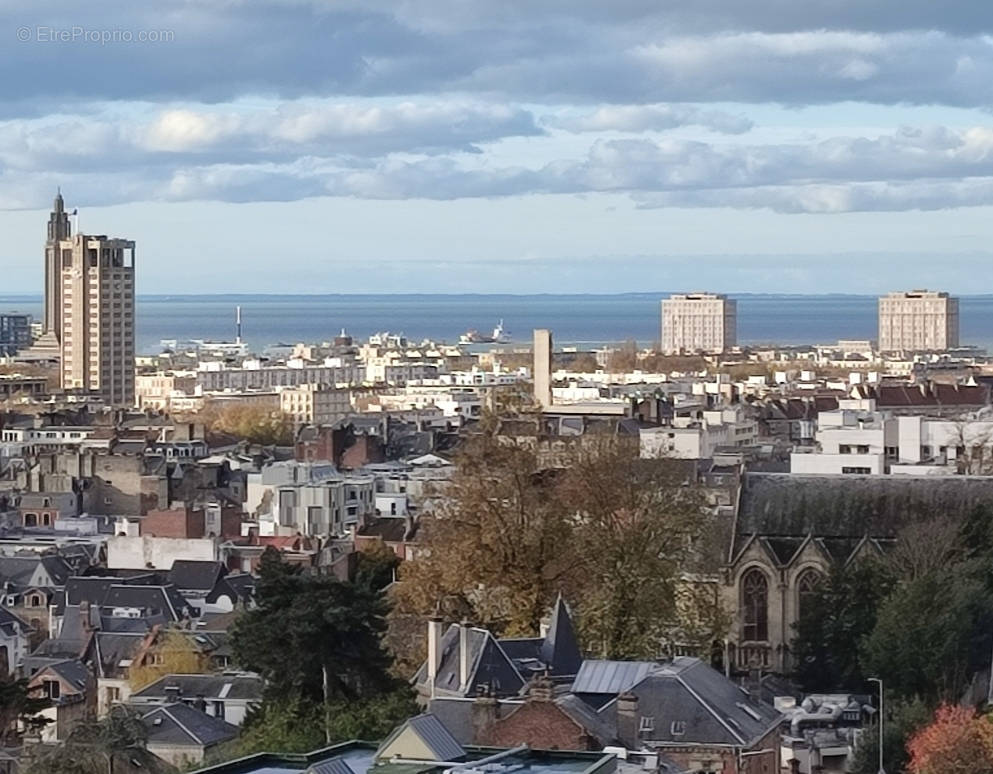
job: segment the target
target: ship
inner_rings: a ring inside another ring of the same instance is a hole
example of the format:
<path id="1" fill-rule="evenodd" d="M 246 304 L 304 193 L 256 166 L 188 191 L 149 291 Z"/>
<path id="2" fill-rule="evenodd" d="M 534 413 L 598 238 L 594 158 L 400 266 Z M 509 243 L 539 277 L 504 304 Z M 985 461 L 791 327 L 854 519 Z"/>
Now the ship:
<path id="1" fill-rule="evenodd" d="M 466 345 L 470 344 L 505 343 L 509 343 L 510 339 L 508 334 L 505 330 L 502 318 L 493 330 L 491 335 L 488 336 L 480 333 L 475 329 L 471 329 L 467 331 L 460 336 L 460 343 Z"/>

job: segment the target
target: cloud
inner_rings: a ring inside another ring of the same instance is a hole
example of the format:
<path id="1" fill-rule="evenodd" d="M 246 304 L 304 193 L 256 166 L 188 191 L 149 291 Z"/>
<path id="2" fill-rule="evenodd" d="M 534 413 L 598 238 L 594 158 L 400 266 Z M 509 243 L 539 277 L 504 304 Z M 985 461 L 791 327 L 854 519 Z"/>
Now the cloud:
<path id="1" fill-rule="evenodd" d="M 393 153 L 428 153 L 479 152 L 479 145 L 512 136 L 535 136 L 543 134 L 530 111 L 504 105 L 445 102 L 405 102 L 389 105 L 302 101 L 261 108 L 174 107 L 156 111 L 147 117 L 123 116 L 118 113 L 0 122 L 0 163 L 10 170 L 113 170 L 162 165 L 174 167 L 194 163 L 237 163 L 287 162 L 306 157 L 375 157 Z"/>
<path id="2" fill-rule="evenodd" d="M 753 121 L 742 115 L 734 115 L 724 111 L 707 109 L 690 105 L 607 105 L 599 108 L 594 112 L 572 117 L 551 117 L 544 121 L 551 126 L 577 132 L 601 132 L 609 130 L 631 132 L 658 131 L 687 126 L 696 126 L 725 134 L 742 134 L 754 127 Z"/>
<path id="3" fill-rule="evenodd" d="M 94 0 L 81 7 L 75 0 L 59 0 L 39 6 L 34 0 L 9 0 L 0 9 L 0 30 L 11 37 L 0 49 L 0 72 L 20 74 L 0 80 L 0 98 L 7 111 L 47 100 L 52 110 L 71 102 L 136 100 L 226 102 L 249 96 L 288 99 L 469 93 L 508 102 L 643 104 L 722 101 L 824 104 L 842 100 L 988 107 L 993 101 L 993 5 L 986 3 L 937 4 L 930 0 L 864 2 L 817 0 L 801 3 L 784 0 L 701 0 L 677 4 L 630 0 L 606 3 L 590 0 L 422 1 L 352 0 L 232 0 L 210 3 L 171 0 L 150 4 Z M 79 29 L 86 31 L 164 32 L 169 40 L 131 43 L 41 42 L 37 37 Z M 31 40 L 19 42 L 14 35 L 23 26 Z"/>
<path id="4" fill-rule="evenodd" d="M 125 166 L 108 173 L 82 169 L 58 177 L 40 170 L 36 181 L 60 179 L 65 189 L 86 192 L 99 188 L 95 204 L 141 200 L 289 201 L 317 196 L 338 196 L 386 200 L 419 199 L 445 200 L 549 194 L 624 193 L 642 207 L 702 207 L 767 208 L 786 213 L 824 213 L 933 209 L 990 204 L 993 187 L 993 128 L 977 127 L 961 130 L 934 126 L 921 128 L 907 127 L 875 137 L 834 137 L 815 143 L 726 144 L 671 138 L 623 138 L 594 141 L 583 157 L 559 159 L 535 166 L 497 164 L 462 154 L 398 154 L 360 160 L 328 155 L 310 155 L 288 161 L 235 162 L 146 166 L 138 170 Z M 0 177 L 0 206 L 32 206 L 21 198 L 26 195 L 48 198 L 50 191 L 34 187 L 22 193 L 9 176 Z M 180 117 L 178 139 L 185 141 L 221 142 L 216 128 Z"/>

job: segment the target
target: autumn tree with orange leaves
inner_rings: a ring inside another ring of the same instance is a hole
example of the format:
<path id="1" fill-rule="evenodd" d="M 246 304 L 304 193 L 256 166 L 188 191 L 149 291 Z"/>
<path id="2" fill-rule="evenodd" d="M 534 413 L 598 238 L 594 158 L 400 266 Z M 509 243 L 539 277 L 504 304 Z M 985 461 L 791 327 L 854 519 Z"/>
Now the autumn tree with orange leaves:
<path id="1" fill-rule="evenodd" d="M 909 740 L 907 746 L 910 759 L 907 769 L 910 774 L 979 774 L 993 771 L 993 723 L 986 715 L 977 715 L 974 708 L 945 704 L 938 708 L 933 722 L 917 731 Z"/>

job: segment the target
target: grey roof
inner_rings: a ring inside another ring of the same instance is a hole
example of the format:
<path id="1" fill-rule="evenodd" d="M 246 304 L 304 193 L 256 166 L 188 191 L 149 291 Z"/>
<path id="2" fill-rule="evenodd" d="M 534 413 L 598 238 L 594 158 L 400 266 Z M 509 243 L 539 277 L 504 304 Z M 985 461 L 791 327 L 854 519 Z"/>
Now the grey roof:
<path id="1" fill-rule="evenodd" d="M 355 774 L 352 769 L 345 761 L 340 758 L 335 758 L 328 761 L 313 764 L 306 770 L 305 774 Z"/>
<path id="2" fill-rule="evenodd" d="M 457 761 L 465 757 L 466 751 L 439 719 L 432 714 L 426 713 L 411 718 L 395 729 L 380 746 L 380 752 L 384 749 L 406 730 L 410 729 L 421 739 L 431 752 L 436 761 Z"/>
<path id="3" fill-rule="evenodd" d="M 679 657 L 668 663 L 655 666 L 651 672 L 628 690 L 638 698 L 638 716 L 652 718 L 654 730 L 641 736 L 641 741 L 647 743 L 752 746 L 779 724 L 783 716 L 772 707 L 756 702 L 738 686 L 719 672 L 695 658 Z M 616 726 L 616 699 L 599 711 Z"/>
<path id="4" fill-rule="evenodd" d="M 655 666 L 654 662 L 586 660 L 582 664 L 572 685 L 571 692 L 579 694 L 596 694 L 615 695 L 628 690 L 648 675 Z"/>
<path id="5" fill-rule="evenodd" d="M 608 746 L 617 742 L 615 730 L 607 719 L 596 712 L 591 706 L 574 694 L 566 694 L 554 700 L 555 705 L 572 720 L 579 725 L 602 746 Z"/>
<path id="6" fill-rule="evenodd" d="M 145 633 L 110 633 L 101 631 L 96 633 L 96 657 L 95 661 L 98 672 L 98 676 L 106 678 L 121 678 L 127 676 L 127 666 L 122 666 L 121 661 L 133 661 L 146 639 Z"/>
<path id="7" fill-rule="evenodd" d="M 148 732 L 148 742 L 152 744 L 186 745 L 206 748 L 232 739 L 238 735 L 238 727 L 186 704 L 178 702 L 155 708 L 142 715 L 141 719 Z"/>
<path id="8" fill-rule="evenodd" d="M 481 686 L 488 686 L 501 696 L 516 695 L 525 687 L 526 682 L 492 634 L 485 629 L 468 628 L 469 682 L 463 691 L 460 685 L 460 626 L 452 624 L 442 637 L 440 662 L 435 681 L 436 690 L 447 695 L 475 696 Z M 419 684 L 427 684 L 427 663 L 420 667 L 414 681 Z"/>
<path id="9" fill-rule="evenodd" d="M 77 659 L 69 659 L 50 664 L 47 668 L 57 673 L 63 680 L 77 688 L 80 693 L 85 693 L 89 672 L 87 668 L 82 662 Z"/>
<path id="10" fill-rule="evenodd" d="M 902 526 L 914 520 L 944 513 L 964 514 L 979 506 L 993 506 L 993 477 L 945 476 L 941 477 L 777 474 L 773 473 L 749 473 L 744 475 L 735 535 L 790 536 L 805 536 L 809 534 L 823 538 L 877 537 L 893 538 Z"/>
<path id="11" fill-rule="evenodd" d="M 189 560 L 176 559 L 173 563 L 168 576 L 169 580 L 178 589 L 189 591 L 195 590 L 207 592 L 211 591 L 225 574 L 226 570 L 223 563 L 219 561 Z"/>
<path id="12" fill-rule="evenodd" d="M 160 586 L 115 584 L 108 589 L 101 606 L 105 608 L 136 608 L 151 616 L 158 614 L 165 616 L 169 621 L 179 621 L 184 617 L 184 613 L 192 613 L 187 602 L 172 584 Z"/>
<path id="13" fill-rule="evenodd" d="M 560 593 L 553 609 L 550 626 L 539 651 L 541 659 L 548 668 L 549 673 L 554 676 L 576 675 L 582 663 L 582 657 L 567 606 Z"/>
<path id="14" fill-rule="evenodd" d="M 560 596 L 553 609 L 549 628 L 545 638 L 514 638 L 497 640 L 486 629 L 467 627 L 470 670 L 468 685 L 463 690 L 460 686 L 460 626 L 452 624 L 442 637 L 440 662 L 435 687 L 449 695 L 475 696 L 481 686 L 491 687 L 498 696 L 512 696 L 521 693 L 530 678 L 547 672 L 554 677 L 570 677 L 576 673 L 582 660 L 568 608 Z M 426 663 L 415 674 L 414 683 L 423 685 L 426 681 Z"/>
<path id="15" fill-rule="evenodd" d="M 62 557 L 52 554 L 46 555 L 22 556 L 0 556 L 0 579 L 25 587 L 30 585 L 39 567 L 43 568 L 41 583 L 35 584 L 47 587 L 54 587 L 63 586 L 71 574 L 71 569 Z"/>
<path id="16" fill-rule="evenodd" d="M 0 630 L 7 636 L 13 636 L 19 633 L 24 633 L 30 630 L 31 627 L 24 621 L 16 615 L 4 607 L 0 607 Z"/>
<path id="17" fill-rule="evenodd" d="M 167 697 L 166 687 L 179 687 L 179 697 L 202 697 L 208 700 L 237 700 L 249 702 L 259 701 L 262 695 L 263 681 L 258 674 L 241 672 L 237 673 L 207 674 L 177 674 L 165 676 L 132 695 L 132 699 L 155 699 Z"/>

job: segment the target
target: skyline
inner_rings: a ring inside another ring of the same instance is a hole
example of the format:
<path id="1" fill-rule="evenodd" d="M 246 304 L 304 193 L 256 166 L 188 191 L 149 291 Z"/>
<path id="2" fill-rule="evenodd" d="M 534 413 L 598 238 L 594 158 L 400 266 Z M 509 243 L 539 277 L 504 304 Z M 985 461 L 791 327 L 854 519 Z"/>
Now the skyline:
<path id="1" fill-rule="evenodd" d="M 6 68 L 33 74 L 0 84 L 0 226 L 6 235 L 0 258 L 10 270 L 10 292 L 38 288 L 41 225 L 59 185 L 84 230 L 138 241 L 138 290 L 172 292 L 194 285 L 240 292 L 507 291 L 526 275 L 534 291 L 621 292 L 645 285 L 726 292 L 849 290 L 844 264 L 858 267 L 858 286 L 871 294 L 892 290 L 897 267 L 904 286 L 966 291 L 989 265 L 988 224 L 993 213 L 993 12 L 975 4 L 812 2 L 797 10 L 776 0 L 751 3 L 747 12 L 730 0 L 709 0 L 674 9 L 634 0 L 604 6 L 590 2 L 403 2 L 331 0 L 189 3 L 171 0 L 152 9 L 100 0 L 82 8 L 63 0 L 39 8 L 27 0 L 12 0 L 0 12 L 11 39 L 0 55 Z M 57 39 L 57 32 L 116 30 L 107 41 Z"/>

